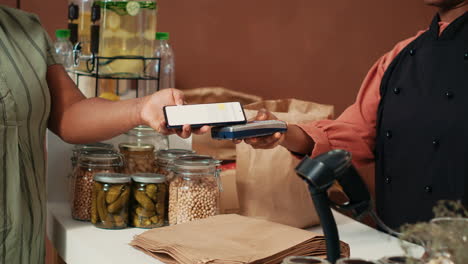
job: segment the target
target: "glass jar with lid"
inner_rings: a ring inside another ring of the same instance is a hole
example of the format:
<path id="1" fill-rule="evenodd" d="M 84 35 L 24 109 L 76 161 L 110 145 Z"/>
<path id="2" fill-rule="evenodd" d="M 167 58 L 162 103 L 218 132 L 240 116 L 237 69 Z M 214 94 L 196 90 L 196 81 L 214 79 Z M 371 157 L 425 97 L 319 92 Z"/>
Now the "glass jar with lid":
<path id="1" fill-rule="evenodd" d="M 175 159 L 181 156 L 185 155 L 194 154 L 196 151 L 185 149 L 168 149 L 166 150 L 160 150 L 156 152 L 156 157 L 155 161 L 156 173 L 161 174 L 166 176 L 166 184 L 169 186 L 170 181 L 172 177 L 171 167 Z M 168 224 L 169 222 L 169 215 L 168 211 L 169 205 L 169 191 L 166 194 L 166 199 L 165 210 L 166 208 L 165 217 L 165 223 Z"/>
<path id="2" fill-rule="evenodd" d="M 80 152 L 84 151 L 103 150 L 101 149 L 108 150 L 114 150 L 114 146 L 112 144 L 100 142 L 95 142 L 97 143 L 83 144 L 78 144 L 73 146 L 71 160 L 73 169 L 76 165 Z"/>
<path id="3" fill-rule="evenodd" d="M 186 149 L 168 149 L 166 150 L 160 150 L 156 152 L 156 160 L 155 158 L 156 169 L 157 173 L 161 174 L 166 175 L 167 179 L 167 181 L 169 181 L 171 177 L 171 171 L 170 169 L 175 159 L 179 157 L 184 155 L 195 154 L 195 151 Z"/>
<path id="4" fill-rule="evenodd" d="M 168 137 L 157 132 L 153 128 L 146 126 L 141 125 L 136 127 L 125 133 L 126 137 L 126 142 L 136 144 L 150 144 L 154 146 L 154 152 L 162 149 L 168 149 L 169 144 Z"/>
<path id="5" fill-rule="evenodd" d="M 128 143 L 120 143 L 119 146 L 120 152 L 124 157 L 125 163 L 123 172 L 127 174 L 142 173 L 155 172 L 154 161 L 155 156 L 154 151 L 154 146 L 150 144 Z"/>
<path id="6" fill-rule="evenodd" d="M 72 176 L 72 200 L 71 205 L 72 213 L 72 217 L 77 220 L 89 221 L 91 217 L 91 212 L 92 192 L 94 181 L 94 177 L 96 173 L 121 173 L 123 166 L 123 159 L 121 155 L 117 153 L 111 153 L 107 150 L 100 150 L 102 151 L 82 152 L 79 156 L 76 167 Z"/>
<path id="7" fill-rule="evenodd" d="M 130 210 L 131 208 L 131 223 L 133 227 L 148 228 L 162 227 L 165 222 L 167 185 L 165 184 L 166 178 L 164 175 L 151 173 L 140 173 L 131 175 L 132 181 L 132 196 Z"/>
<path id="8" fill-rule="evenodd" d="M 285 258 L 282 263 L 283 264 L 331 264 L 328 261 L 320 258 L 307 256 L 292 256 Z"/>
<path id="9" fill-rule="evenodd" d="M 209 156 L 195 155 L 186 155 L 178 158 L 174 161 L 173 167 L 174 177 L 170 183 L 169 194 L 169 224 L 172 225 L 183 223 L 198 219 L 202 219 L 219 214 L 219 202 L 221 187 L 219 176 L 219 169 L 220 161 L 216 160 Z"/>
<path id="10" fill-rule="evenodd" d="M 128 175 L 117 173 L 98 173 L 94 175 L 94 186 L 92 194 L 91 221 L 96 227 L 107 229 L 121 229 L 128 226 L 128 211 L 131 188 L 131 179 Z"/>

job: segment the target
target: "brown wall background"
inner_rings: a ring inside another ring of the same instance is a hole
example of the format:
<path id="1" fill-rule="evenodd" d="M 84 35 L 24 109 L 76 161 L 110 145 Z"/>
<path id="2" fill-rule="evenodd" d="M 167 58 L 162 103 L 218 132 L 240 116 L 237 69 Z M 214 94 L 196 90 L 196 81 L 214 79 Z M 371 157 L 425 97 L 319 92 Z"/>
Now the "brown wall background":
<path id="1" fill-rule="evenodd" d="M 327 1 L 295 0 L 159 0 L 158 30 L 171 32 L 171 42 L 176 54 L 177 87 L 183 89 L 207 86 L 221 86 L 231 89 L 259 95 L 269 99 L 292 97 L 335 105 L 338 114 L 353 102 L 360 85 L 367 71 L 378 58 L 398 41 L 411 36 L 428 25 L 434 11 L 430 7 L 425 7 L 422 0 L 411 1 L 405 0 L 361 0 L 357 1 L 343 0 Z M 52 35 L 55 29 L 66 27 L 66 0 L 19 0 L 22 9 L 38 14 L 47 30 Z M 8 2 L 15 4 L 17 0 L 0 0 L 0 3 Z"/>

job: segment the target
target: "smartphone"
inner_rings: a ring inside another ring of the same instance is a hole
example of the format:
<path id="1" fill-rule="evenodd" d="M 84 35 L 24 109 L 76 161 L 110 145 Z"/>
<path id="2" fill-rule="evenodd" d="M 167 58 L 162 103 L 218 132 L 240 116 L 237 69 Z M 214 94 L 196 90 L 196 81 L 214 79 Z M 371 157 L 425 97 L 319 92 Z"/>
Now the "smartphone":
<path id="1" fill-rule="evenodd" d="M 240 124 L 244 124 L 247 122 L 242 105 L 238 102 L 227 102 L 223 103 L 199 104 L 190 105 L 170 106 L 166 106 L 163 108 L 166 121 L 168 128 L 175 129 L 182 128 L 183 125 L 187 124 L 194 128 L 201 127 L 205 125 L 214 126 L 223 126 Z"/>

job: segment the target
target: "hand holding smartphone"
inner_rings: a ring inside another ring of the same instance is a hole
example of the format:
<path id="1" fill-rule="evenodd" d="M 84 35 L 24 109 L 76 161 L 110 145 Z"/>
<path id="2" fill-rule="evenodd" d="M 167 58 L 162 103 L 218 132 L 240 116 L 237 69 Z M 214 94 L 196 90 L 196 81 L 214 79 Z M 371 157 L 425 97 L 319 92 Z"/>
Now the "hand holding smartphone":
<path id="1" fill-rule="evenodd" d="M 168 129 L 179 129 L 187 124 L 194 128 L 198 128 L 206 125 L 211 126 L 226 126 L 230 125 L 243 124 L 247 123 L 244 111 L 242 105 L 238 102 L 227 102 L 223 103 L 201 104 L 188 105 L 166 106 L 163 109 Z"/>

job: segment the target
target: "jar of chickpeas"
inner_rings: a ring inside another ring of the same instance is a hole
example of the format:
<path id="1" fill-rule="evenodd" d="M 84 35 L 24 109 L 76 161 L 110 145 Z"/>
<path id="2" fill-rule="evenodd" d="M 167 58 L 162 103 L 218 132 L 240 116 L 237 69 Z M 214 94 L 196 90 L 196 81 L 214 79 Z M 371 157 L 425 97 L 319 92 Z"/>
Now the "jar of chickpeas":
<path id="1" fill-rule="evenodd" d="M 131 179 L 128 175 L 117 173 L 97 173 L 94 177 L 94 186 L 92 195 L 91 222 L 97 227 L 108 229 L 120 229 L 128 227 L 128 211 L 131 188 Z"/>
<path id="2" fill-rule="evenodd" d="M 82 152 L 79 156 L 76 167 L 72 176 L 72 192 L 71 205 L 72 217 L 77 220 L 89 221 L 91 218 L 91 211 L 92 193 L 95 173 L 121 173 L 123 166 L 123 159 L 120 154 L 106 150 L 96 151 L 98 150 L 90 152 Z"/>
<path id="3" fill-rule="evenodd" d="M 131 223 L 133 227 L 148 228 L 153 228 L 163 226 L 165 222 L 166 204 L 167 185 L 165 184 L 166 178 L 164 175 L 151 173 L 139 173 L 131 176 L 132 180 L 132 196 L 130 210 L 131 208 Z"/>
<path id="4" fill-rule="evenodd" d="M 155 172 L 154 161 L 155 156 L 154 151 L 154 146 L 150 144 L 128 143 L 119 144 L 120 153 L 124 156 L 125 164 L 123 171 L 126 174 L 145 173 Z"/>
<path id="5" fill-rule="evenodd" d="M 186 149 L 169 149 L 165 150 L 160 150 L 156 152 L 156 157 L 155 161 L 156 173 L 164 175 L 166 178 L 166 183 L 168 187 L 173 175 L 171 171 L 171 168 L 175 159 L 181 156 L 195 153 L 195 151 Z M 168 214 L 168 210 L 169 192 L 167 192 L 166 197 L 166 203 L 165 210 L 166 208 L 165 217 L 165 223 L 167 224 L 169 223 Z"/>
<path id="6" fill-rule="evenodd" d="M 171 171 L 170 169 L 175 159 L 181 156 L 191 154 L 195 154 L 195 151 L 186 149 L 169 149 L 165 150 L 160 150 L 156 152 L 156 158 L 155 162 L 156 166 L 156 173 L 165 175 L 167 180 L 169 181 L 171 177 Z"/>
<path id="7" fill-rule="evenodd" d="M 169 224 L 172 225 L 183 223 L 198 219 L 202 219 L 219 214 L 219 202 L 221 187 L 219 176 L 219 169 L 220 161 L 216 160 L 209 156 L 195 155 L 186 155 L 178 158 L 174 161 L 173 170 L 175 175 L 173 179 L 170 183 L 169 194 Z"/>

